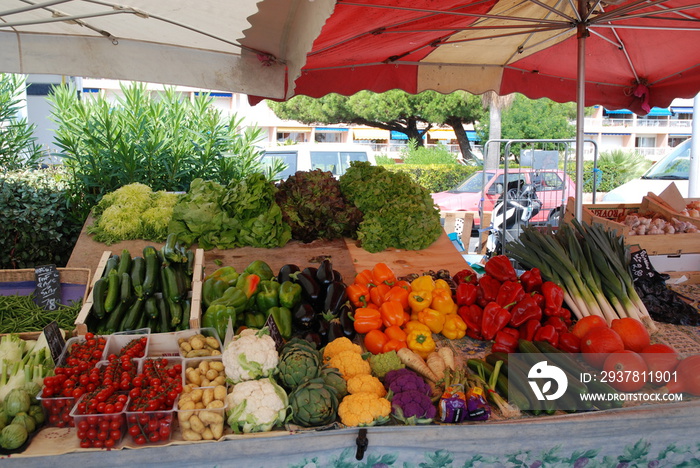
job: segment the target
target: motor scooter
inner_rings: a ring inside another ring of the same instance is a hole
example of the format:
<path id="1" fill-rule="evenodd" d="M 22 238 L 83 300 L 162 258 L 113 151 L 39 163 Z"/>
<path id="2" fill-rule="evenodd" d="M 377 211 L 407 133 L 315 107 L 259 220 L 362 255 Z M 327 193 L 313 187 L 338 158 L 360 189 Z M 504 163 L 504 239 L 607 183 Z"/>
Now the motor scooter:
<path id="1" fill-rule="evenodd" d="M 536 187 L 531 184 L 527 184 L 522 181 L 513 181 L 508 183 L 507 189 L 501 194 L 496 203 L 492 212 L 492 221 L 486 247 L 488 256 L 502 254 L 504 246 L 509 242 L 517 241 L 523 227 L 528 225 L 530 220 L 539 213 L 543 203 L 537 197 Z"/>

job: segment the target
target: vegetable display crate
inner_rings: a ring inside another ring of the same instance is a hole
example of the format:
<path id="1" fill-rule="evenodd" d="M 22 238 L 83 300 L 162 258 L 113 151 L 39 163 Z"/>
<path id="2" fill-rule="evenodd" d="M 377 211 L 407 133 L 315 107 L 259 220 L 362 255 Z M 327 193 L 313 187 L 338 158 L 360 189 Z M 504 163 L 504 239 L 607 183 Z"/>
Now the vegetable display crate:
<path id="1" fill-rule="evenodd" d="M 61 289 L 61 304 L 69 304 L 80 300 L 85 304 L 87 300 L 89 287 L 90 276 L 91 272 L 89 268 L 57 268 Z M 35 271 L 32 267 L 28 269 L 0 270 L 0 295 L 10 295 L 27 296 L 33 294 L 36 288 Z M 32 332 L 22 332 L 18 334 L 24 340 L 37 339 L 41 333 L 39 330 Z M 69 334 L 73 330 L 68 330 Z"/>
<path id="2" fill-rule="evenodd" d="M 201 313 L 201 301 L 204 254 L 203 248 L 194 250 L 194 265 L 191 289 L 188 296 L 191 302 L 189 328 L 199 328 Z M 75 322 L 75 331 L 77 335 L 83 335 L 88 332 L 87 321 L 93 306 L 93 296 L 95 283 L 103 276 L 108 260 L 116 253 L 112 251 L 103 251 L 94 274 L 90 281 L 86 299 Z M 140 255 L 135 249 L 131 256 Z"/>
<path id="3" fill-rule="evenodd" d="M 123 395 L 124 399 L 122 411 L 111 413 L 96 413 L 88 411 L 85 407 L 88 395 L 85 394 L 76 402 L 70 414 L 74 421 L 74 425 L 77 431 L 76 435 L 80 438 L 81 433 L 85 432 L 88 438 L 92 438 L 89 431 L 95 431 L 97 436 L 88 447 L 81 444 L 81 448 L 112 448 L 118 446 L 126 433 L 126 409 L 129 403 L 129 399 L 127 395 Z M 114 394 L 112 397 L 119 398 L 120 394 Z"/>
<path id="4" fill-rule="evenodd" d="M 639 204 L 600 204 L 582 205 L 582 222 L 589 224 L 595 223 L 604 225 L 608 230 L 613 230 L 624 236 L 626 244 L 632 247 L 636 246 L 647 251 L 648 255 L 676 255 L 692 253 L 700 253 L 700 233 L 682 233 L 650 235 L 630 235 L 630 227 L 621 222 L 627 215 L 634 214 L 650 217 L 656 214 L 670 218 L 668 210 L 659 212 L 654 210 L 660 206 L 652 201 L 646 200 Z M 564 219 L 566 223 L 574 218 L 574 203 L 573 198 L 569 198 Z"/>

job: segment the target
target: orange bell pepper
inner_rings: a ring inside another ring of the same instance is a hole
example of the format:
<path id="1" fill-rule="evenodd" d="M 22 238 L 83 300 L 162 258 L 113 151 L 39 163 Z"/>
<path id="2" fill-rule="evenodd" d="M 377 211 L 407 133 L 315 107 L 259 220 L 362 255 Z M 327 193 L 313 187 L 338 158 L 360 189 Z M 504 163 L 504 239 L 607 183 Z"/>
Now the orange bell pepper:
<path id="1" fill-rule="evenodd" d="M 384 332 L 391 340 L 406 341 L 407 337 L 407 332 L 403 330 L 400 326 L 394 325 L 385 328 Z"/>
<path id="2" fill-rule="evenodd" d="M 398 351 L 399 349 L 407 347 L 407 343 L 404 339 L 403 341 L 394 339 L 389 339 L 384 345 L 382 352 L 387 353 L 385 352 L 394 351 Z"/>
<path id="3" fill-rule="evenodd" d="M 373 354 L 379 354 L 383 352 L 383 349 L 389 340 L 385 333 L 378 329 L 374 329 L 376 330 L 371 330 L 365 335 L 364 340 L 364 344 L 365 348 Z"/>
<path id="4" fill-rule="evenodd" d="M 346 287 L 346 293 L 352 305 L 356 308 L 366 307 L 370 300 L 370 293 L 369 289 L 364 285 L 358 283 L 354 283 Z"/>
<path id="5" fill-rule="evenodd" d="M 411 320 L 406 322 L 402 328 L 408 335 L 411 331 L 418 330 L 428 333 L 432 332 L 428 326 L 417 320 Z"/>
<path id="6" fill-rule="evenodd" d="M 404 310 L 407 310 L 409 307 L 409 291 L 399 286 L 393 286 L 387 293 L 384 298 L 385 301 L 391 300 L 399 302 Z"/>
<path id="7" fill-rule="evenodd" d="M 389 266 L 384 263 L 380 263 L 375 264 L 372 270 L 372 275 L 377 285 L 382 284 L 393 286 L 396 281 L 396 278 L 394 273 Z"/>
<path id="8" fill-rule="evenodd" d="M 400 287 L 405 289 L 408 291 L 410 291 L 411 287 L 409 282 L 405 280 L 397 280 L 395 284 L 394 283 L 394 287 Z"/>
<path id="9" fill-rule="evenodd" d="M 442 313 L 443 314 L 456 313 L 457 307 L 452 297 L 451 289 L 436 288 L 432 294 L 432 301 L 430 307 Z"/>
<path id="10" fill-rule="evenodd" d="M 427 308 L 418 313 L 418 320 L 422 323 L 428 326 L 432 333 L 440 333 L 444 327 L 445 321 L 445 314 L 442 313 L 434 309 Z"/>
<path id="11" fill-rule="evenodd" d="M 357 333 L 365 334 L 372 330 L 380 329 L 383 326 L 381 314 L 378 309 L 366 308 L 358 308 L 353 312 L 354 328 Z"/>
<path id="12" fill-rule="evenodd" d="M 445 317 L 445 322 L 442 331 L 441 330 L 442 335 L 449 339 L 454 340 L 464 337 L 466 333 L 467 325 L 461 317 L 457 314 L 446 314 Z"/>
<path id="13" fill-rule="evenodd" d="M 374 278 L 373 278 L 371 270 L 365 269 L 359 273 L 355 276 L 354 283 L 363 285 L 368 288 L 375 286 Z"/>
<path id="14" fill-rule="evenodd" d="M 431 276 L 427 275 L 423 275 L 413 280 L 410 285 L 413 291 L 433 291 L 435 288 L 435 284 L 434 280 Z"/>
<path id="15" fill-rule="evenodd" d="M 389 327 L 393 325 L 401 326 L 405 321 L 404 311 L 402 306 L 399 302 L 391 300 L 387 300 L 381 304 L 380 309 L 381 314 L 383 323 L 385 327 Z"/>
<path id="16" fill-rule="evenodd" d="M 391 287 L 386 284 L 377 284 L 379 285 L 369 288 L 371 302 L 380 307 L 385 300 L 386 295 L 390 291 Z"/>

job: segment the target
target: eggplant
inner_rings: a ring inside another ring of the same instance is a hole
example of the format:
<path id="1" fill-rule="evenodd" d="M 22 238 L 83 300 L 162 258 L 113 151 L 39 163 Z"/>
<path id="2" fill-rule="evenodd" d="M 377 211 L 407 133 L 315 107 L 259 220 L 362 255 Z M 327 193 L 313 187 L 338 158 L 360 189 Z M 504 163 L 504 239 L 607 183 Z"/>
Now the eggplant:
<path id="1" fill-rule="evenodd" d="M 323 340 L 321 338 L 320 334 L 314 331 L 309 331 L 302 333 L 299 337 L 309 342 L 310 343 L 315 344 L 317 349 L 319 349 L 324 346 Z"/>
<path id="2" fill-rule="evenodd" d="M 317 276 L 318 268 L 309 266 L 302 270 L 302 273 L 306 274 L 313 278 L 315 281 Z"/>
<path id="3" fill-rule="evenodd" d="M 316 312 L 311 304 L 302 302 L 295 310 L 292 316 L 293 325 L 298 329 L 303 330 L 309 330 L 318 331 L 319 323 Z"/>
<path id="4" fill-rule="evenodd" d="M 354 322 L 352 318 L 352 314 L 353 310 L 351 305 L 349 303 L 345 303 L 339 310 L 338 319 L 337 319 L 341 326 L 345 337 L 351 340 L 353 340 L 356 335 L 356 332 L 354 326 Z"/>
<path id="5" fill-rule="evenodd" d="M 328 284 L 324 298 L 323 305 L 323 313 L 330 313 L 334 316 L 338 315 L 342 305 L 348 301 L 346 290 L 346 286 L 344 283 L 335 281 Z"/>
<path id="6" fill-rule="evenodd" d="M 277 275 L 277 279 L 280 284 L 286 281 L 293 281 L 291 274 L 292 275 L 301 271 L 298 265 L 292 264 L 286 264 L 281 267 Z"/>
<path id="7" fill-rule="evenodd" d="M 329 333 L 331 326 L 331 322 L 323 318 L 320 318 L 319 321 L 318 333 L 321 339 L 322 345 L 325 346 L 329 341 Z"/>
<path id="8" fill-rule="evenodd" d="M 342 275 L 339 271 L 335 270 L 333 270 L 333 281 L 344 282 L 343 279 Z"/>
<path id="9" fill-rule="evenodd" d="M 345 331 L 340 322 L 339 319 L 335 318 L 329 322 L 327 334 L 327 339 L 329 343 L 337 338 L 346 337 Z"/>
<path id="10" fill-rule="evenodd" d="M 319 301 L 321 297 L 321 288 L 314 277 L 304 272 L 302 272 L 297 274 L 295 281 L 302 286 L 302 298 L 315 307 L 319 306 Z"/>
<path id="11" fill-rule="evenodd" d="M 334 280 L 333 275 L 333 266 L 331 261 L 327 258 L 322 261 L 317 269 L 315 277 L 320 285 L 328 285 Z"/>

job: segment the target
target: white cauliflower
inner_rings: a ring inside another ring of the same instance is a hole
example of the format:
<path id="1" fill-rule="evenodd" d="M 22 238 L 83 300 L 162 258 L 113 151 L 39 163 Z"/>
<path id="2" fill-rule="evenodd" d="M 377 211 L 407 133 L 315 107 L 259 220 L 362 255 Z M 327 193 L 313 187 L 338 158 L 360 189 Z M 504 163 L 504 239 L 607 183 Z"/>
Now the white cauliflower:
<path id="1" fill-rule="evenodd" d="M 275 373 L 279 360 L 279 355 L 277 351 L 275 342 L 271 337 L 267 328 L 261 330 L 253 329 L 245 329 L 238 335 L 234 336 L 223 352 L 222 358 L 227 378 L 234 384 L 263 377 L 267 377 Z"/>
<path id="2" fill-rule="evenodd" d="M 288 397 L 284 390 L 271 379 L 264 378 L 257 380 L 249 380 L 235 385 L 232 392 L 226 396 L 227 410 L 227 422 L 235 433 L 267 432 L 277 425 L 287 421 Z"/>

